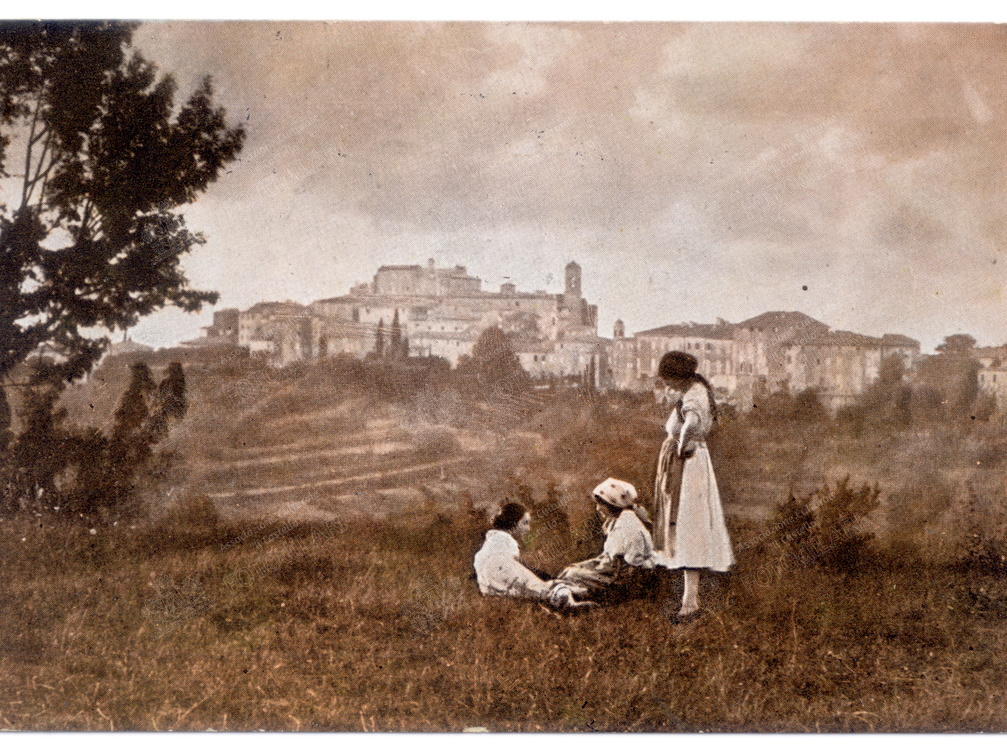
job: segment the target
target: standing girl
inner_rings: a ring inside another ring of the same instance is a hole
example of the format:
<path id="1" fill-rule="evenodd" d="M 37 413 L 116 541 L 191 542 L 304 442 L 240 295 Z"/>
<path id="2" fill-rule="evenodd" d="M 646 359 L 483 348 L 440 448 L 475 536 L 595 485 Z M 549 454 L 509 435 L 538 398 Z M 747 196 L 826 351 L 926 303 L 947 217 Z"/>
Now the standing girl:
<path id="1" fill-rule="evenodd" d="M 725 573 L 733 564 L 734 559 L 712 463 L 706 441 L 716 415 L 716 405 L 710 385 L 696 370 L 698 363 L 693 355 L 673 350 L 661 358 L 658 376 L 680 396 L 666 424 L 667 437 L 661 447 L 655 486 L 655 548 L 669 556 L 671 568 L 683 568 L 684 591 L 677 621 L 687 621 L 699 615 L 699 577 L 701 568 Z"/>

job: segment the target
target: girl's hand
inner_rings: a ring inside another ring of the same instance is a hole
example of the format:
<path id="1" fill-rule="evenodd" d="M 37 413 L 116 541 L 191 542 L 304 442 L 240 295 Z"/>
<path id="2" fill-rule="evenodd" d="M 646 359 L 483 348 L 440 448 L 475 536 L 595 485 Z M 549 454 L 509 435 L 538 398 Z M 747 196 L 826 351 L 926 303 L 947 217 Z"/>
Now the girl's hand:
<path id="1" fill-rule="evenodd" d="M 691 454 L 691 449 L 686 449 L 687 442 L 694 433 L 699 424 L 699 419 L 695 412 L 687 412 L 685 416 L 685 421 L 679 434 L 677 452 L 679 457 L 683 457 L 686 450 Z"/>

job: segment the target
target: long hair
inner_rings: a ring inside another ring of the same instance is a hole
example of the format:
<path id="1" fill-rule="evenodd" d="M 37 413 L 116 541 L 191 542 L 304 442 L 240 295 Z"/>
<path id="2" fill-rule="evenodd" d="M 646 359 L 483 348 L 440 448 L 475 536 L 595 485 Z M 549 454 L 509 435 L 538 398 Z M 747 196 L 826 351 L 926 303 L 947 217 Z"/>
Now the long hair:
<path id="1" fill-rule="evenodd" d="M 718 409 L 716 400 L 714 395 L 714 391 L 711 385 L 705 377 L 698 373 L 694 373 L 693 379 L 701 383 L 705 388 L 707 392 L 712 420 L 716 422 L 718 418 Z"/>
<path id="2" fill-rule="evenodd" d="M 712 387 L 706 378 L 696 371 L 699 362 L 696 357 L 688 353 L 680 351 L 670 351 L 661 358 L 658 371 L 659 377 L 666 380 L 672 380 L 676 379 L 700 382 L 706 389 L 710 405 L 711 417 L 716 422 L 717 416 L 717 405 Z"/>

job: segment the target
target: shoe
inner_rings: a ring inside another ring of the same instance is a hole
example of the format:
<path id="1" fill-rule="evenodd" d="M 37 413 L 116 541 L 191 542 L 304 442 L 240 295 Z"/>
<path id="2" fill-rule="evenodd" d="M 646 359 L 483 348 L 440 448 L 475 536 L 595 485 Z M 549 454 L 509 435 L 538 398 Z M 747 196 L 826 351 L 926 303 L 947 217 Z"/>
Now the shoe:
<path id="1" fill-rule="evenodd" d="M 700 608 L 684 614 L 680 613 L 674 615 L 669 618 L 672 624 L 688 624 L 698 619 L 704 614 L 704 610 Z"/>

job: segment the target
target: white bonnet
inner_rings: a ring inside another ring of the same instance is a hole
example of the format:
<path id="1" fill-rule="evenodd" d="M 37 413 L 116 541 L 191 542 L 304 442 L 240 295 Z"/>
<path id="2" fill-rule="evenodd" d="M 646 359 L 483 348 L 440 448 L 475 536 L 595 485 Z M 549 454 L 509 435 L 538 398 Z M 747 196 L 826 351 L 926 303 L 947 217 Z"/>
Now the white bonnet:
<path id="1" fill-rule="evenodd" d="M 634 507 L 637 499 L 637 493 L 635 488 L 632 484 L 613 478 L 609 478 L 593 489 L 593 496 L 617 508 L 624 509 Z"/>

